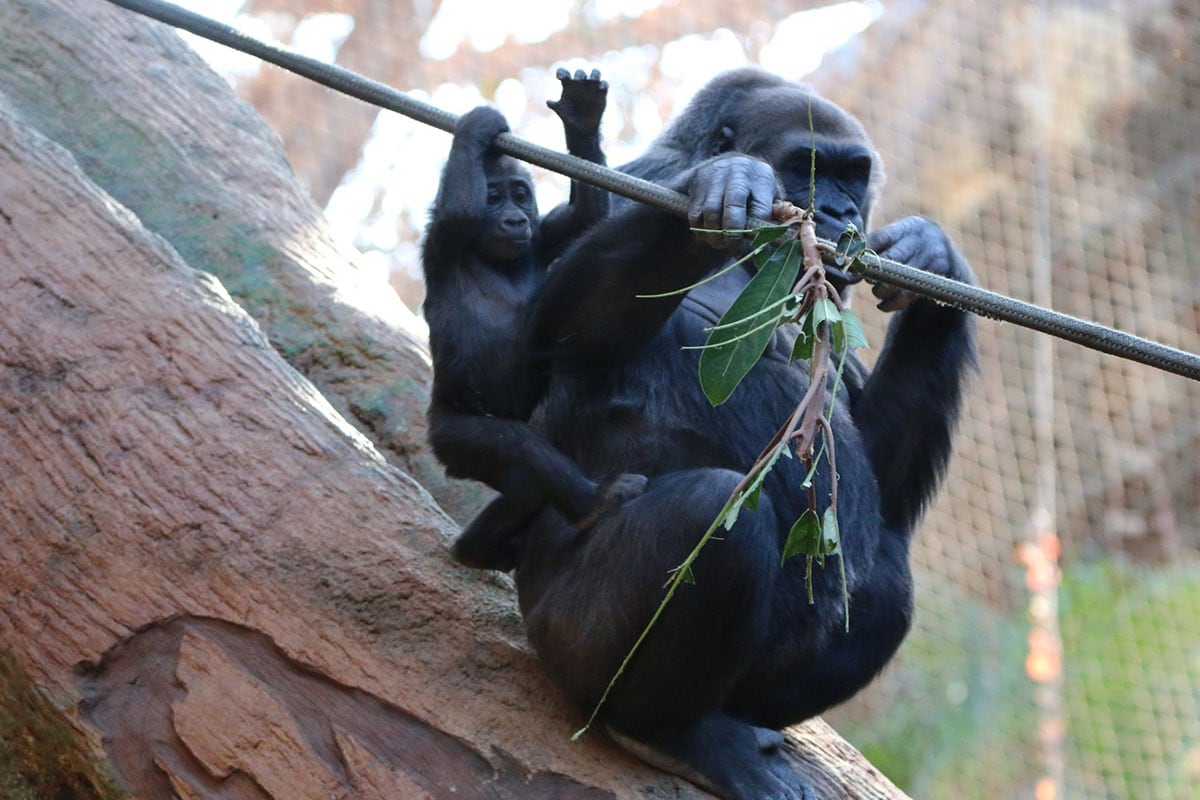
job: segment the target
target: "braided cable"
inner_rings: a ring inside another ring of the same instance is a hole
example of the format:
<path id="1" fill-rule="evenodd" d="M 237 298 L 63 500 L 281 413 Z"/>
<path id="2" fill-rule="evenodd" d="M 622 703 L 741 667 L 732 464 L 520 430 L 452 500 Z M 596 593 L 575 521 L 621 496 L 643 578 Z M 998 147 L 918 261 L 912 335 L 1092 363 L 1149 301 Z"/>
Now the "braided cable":
<path id="1" fill-rule="evenodd" d="M 1200 380 L 1200 356 L 1094 323 L 913 268 L 869 253 L 860 257 L 854 271 L 872 280 L 889 283 L 972 313 L 1007 322 L 1061 338 L 1104 353 L 1129 359 L 1195 380 Z M 411 97 L 391 87 L 341 67 L 308 57 L 282 46 L 264 42 L 223 23 L 161 0 L 108 0 L 115 5 L 251 55 L 340 92 L 450 133 L 456 128 L 457 116 Z M 588 161 L 538 145 L 505 132 L 493 140 L 495 148 L 513 157 L 685 218 L 688 214 L 688 198 L 683 194 Z"/>

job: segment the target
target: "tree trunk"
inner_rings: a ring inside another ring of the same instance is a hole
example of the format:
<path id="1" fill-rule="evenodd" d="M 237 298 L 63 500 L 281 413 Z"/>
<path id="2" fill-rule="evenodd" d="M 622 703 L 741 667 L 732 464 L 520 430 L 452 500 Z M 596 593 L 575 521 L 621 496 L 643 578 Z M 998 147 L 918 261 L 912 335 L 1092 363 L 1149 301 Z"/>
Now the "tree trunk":
<path id="1" fill-rule="evenodd" d="M 276 135 L 168 28 L 97 0 L 5 0 L 0 3 L 0 90 L 33 126 L 71 151 L 89 178 L 138 216 L 143 225 L 166 239 L 189 265 L 213 274 L 263 328 L 274 348 L 318 386 L 344 417 L 376 440 L 389 460 L 413 476 L 458 520 L 469 518 L 486 497 L 475 484 L 447 480 L 425 445 L 425 409 L 430 385 L 424 326 L 386 287 L 364 279 L 355 261 L 358 254 L 332 239 L 315 204 L 295 180 Z"/>
<path id="2" fill-rule="evenodd" d="M 100 2 L 9 2 L 0 5 L 0 606 L 0 792 L 15 797 L 350 798 L 698 797 L 702 793 L 625 755 L 599 734 L 569 742 L 580 721 L 540 671 L 523 638 L 509 579 L 455 567 L 445 547 L 455 526 L 404 468 L 420 455 L 427 359 L 398 302 L 379 302 L 384 287 L 366 287 L 299 192 L 262 125 L 166 31 Z M 822 798 L 895 798 L 901 794 L 830 730 L 816 720 L 795 730 L 792 747 L 799 768 Z M 351 425 L 339 411 L 361 407 L 359 380 L 378 401 L 368 424 Z M 188 264 L 214 265 L 255 317 L 250 316 L 215 277 Z M 333 341 L 348 347 L 340 358 L 313 358 Z M 325 395 L 279 354 L 315 376 Z"/>

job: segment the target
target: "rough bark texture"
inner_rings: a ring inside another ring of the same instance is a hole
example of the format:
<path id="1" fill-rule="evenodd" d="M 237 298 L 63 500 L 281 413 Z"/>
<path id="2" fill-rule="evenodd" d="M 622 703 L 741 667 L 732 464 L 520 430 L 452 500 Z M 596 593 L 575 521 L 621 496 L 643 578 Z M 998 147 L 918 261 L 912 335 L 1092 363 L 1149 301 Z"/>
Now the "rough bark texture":
<path id="1" fill-rule="evenodd" d="M 250 106 L 235 100 L 228 85 L 205 65 L 173 30 L 97 0 L 6 0 L 0 4 L 0 89 L 31 124 L 72 152 L 89 178 L 138 216 L 143 225 L 167 239 L 188 264 L 217 276 L 237 301 L 259 322 L 274 347 L 321 389 L 344 417 L 376 439 L 386 456 L 425 486 L 449 514 L 464 520 L 486 499 L 476 484 L 447 480 L 424 443 L 429 374 L 424 325 L 391 292 L 362 278 L 354 251 L 334 241 L 322 224 L 320 211 L 294 178 L 277 137 Z"/>
<path id="2" fill-rule="evenodd" d="M 341 293 L 342 279 L 356 280 L 345 254 L 330 245 L 315 211 L 301 201 L 282 160 L 223 137 L 245 134 L 249 114 L 152 26 L 94 3 L 0 4 L 0 452 L 0 783 L 9 796 L 116 797 L 123 789 L 140 798 L 486 798 L 697 797 L 701 792 L 628 758 L 598 734 L 570 743 L 579 719 L 544 678 L 524 641 L 509 580 L 455 567 L 446 556 L 453 526 L 425 490 L 279 355 L 293 350 L 273 340 L 313 323 L 315 342 L 332 331 L 355 330 L 357 352 L 375 352 L 395 383 L 428 384 L 420 340 Z M 798 765 L 822 798 L 895 798 L 899 792 L 821 722 L 798 728 L 792 745 Z M 243 294 L 260 318 L 252 318 L 211 274 L 192 269 L 172 244 L 147 227 L 145 217 L 202 253 L 239 260 L 204 240 L 231 229 L 254 233 L 264 289 Z M 363 374 L 355 360 L 330 364 L 301 359 L 343 408 L 351 405 L 337 390 Z M 124 49 L 120 75 L 72 38 L 82 32 Z M 156 111 L 210 104 L 195 130 L 177 128 Z M 177 193 L 224 185 L 232 197 L 195 208 Z M 60 93 L 56 98 L 8 94 L 23 73 Z M 96 184 L 93 174 L 124 183 L 137 214 Z M 128 162 L 104 161 L 112 146 L 88 148 L 88 142 L 127 138 Z M 82 131 L 52 111 L 89 110 Z M 253 190 L 234 179 L 251 169 L 259 177 Z M 171 175 L 184 175 L 186 186 L 162 187 Z M 412 419 L 397 418 L 392 426 L 412 432 Z"/>

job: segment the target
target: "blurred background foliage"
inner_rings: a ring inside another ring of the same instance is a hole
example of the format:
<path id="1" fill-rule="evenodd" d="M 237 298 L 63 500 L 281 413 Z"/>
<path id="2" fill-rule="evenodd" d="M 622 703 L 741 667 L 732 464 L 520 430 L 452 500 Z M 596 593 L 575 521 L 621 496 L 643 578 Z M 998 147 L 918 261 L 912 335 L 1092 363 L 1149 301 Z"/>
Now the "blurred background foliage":
<path id="1" fill-rule="evenodd" d="M 458 114 L 484 101 L 500 106 L 518 135 L 561 149 L 561 130 L 543 102 L 557 96 L 554 68 L 600 67 L 612 87 L 603 131 L 611 164 L 636 155 L 702 83 L 723 69 L 751 62 L 811 84 L 862 119 L 888 167 L 888 186 L 876 225 L 916 212 L 939 220 L 962 247 L 986 287 L 1196 352 L 1200 350 L 1200 6 L 1192 0 L 899 0 L 841 3 L 765 0 L 542 0 L 517 4 L 454 0 L 207 0 L 192 7 L 404 89 Z M 947 485 L 920 532 L 915 554 L 919 623 L 901 653 L 877 684 L 828 719 L 893 779 L 918 798 L 1200 798 L 1200 386 L 1016 328 L 981 320 L 982 373 L 974 385 Z M 196 45 L 280 134 L 295 168 L 337 227 L 414 307 L 422 300 L 417 245 L 450 137 L 224 51 Z M 566 195 L 566 179 L 541 175 L 538 194 L 543 210 Z M 868 309 L 861 313 L 877 346 L 886 320 Z"/>

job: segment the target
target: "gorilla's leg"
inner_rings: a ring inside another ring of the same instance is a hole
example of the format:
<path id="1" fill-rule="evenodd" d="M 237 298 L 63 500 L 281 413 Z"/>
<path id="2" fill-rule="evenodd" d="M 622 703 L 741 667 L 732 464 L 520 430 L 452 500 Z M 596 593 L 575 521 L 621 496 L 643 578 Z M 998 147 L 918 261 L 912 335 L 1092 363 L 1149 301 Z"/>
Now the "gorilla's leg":
<path id="1" fill-rule="evenodd" d="M 531 505 L 506 495 L 500 495 L 492 500 L 464 529 L 452 546 L 451 555 L 460 563 L 470 568 L 508 571 L 514 568 L 518 561 L 522 533 L 532 520 L 545 507 L 540 502 Z"/>
<path id="2" fill-rule="evenodd" d="M 576 522 L 587 517 L 596 507 L 599 500 L 598 486 L 583 473 L 578 466 L 531 429 L 527 423 L 518 420 L 464 413 L 435 402 L 430 409 L 429 439 L 435 453 L 451 477 L 466 478 L 483 482 L 510 498 L 515 505 L 514 517 L 540 510 L 545 503 L 553 506 L 568 520 Z"/>
<path id="3" fill-rule="evenodd" d="M 719 530 L 691 567 L 693 582 L 683 583 L 613 688 L 600 713 L 615 739 L 641 758 L 678 773 L 727 798 L 796 798 L 804 796 L 770 733 L 722 713 L 723 703 L 757 651 L 766 643 L 769 603 L 780 571 L 779 522 L 765 493 L 756 512 L 743 511 L 732 531 Z M 528 633 L 549 673 L 583 711 L 590 712 L 663 598 L 665 584 L 715 518 L 741 476 L 727 470 L 703 469 L 652 477 L 646 491 L 584 533 L 548 522 L 546 514 L 530 529 L 522 553 L 516 579 Z"/>
<path id="4" fill-rule="evenodd" d="M 492 500 L 464 529 L 452 546 L 452 555 L 459 563 L 472 568 L 508 571 L 516 567 L 524 531 L 545 506 L 538 495 L 520 497 L 504 494 Z M 635 474 L 621 474 L 600 488 L 596 507 L 585 517 L 573 525 L 578 529 L 586 529 L 613 513 L 625 502 L 643 493 L 648 482 L 644 476 Z"/>
<path id="5" fill-rule="evenodd" d="M 731 694 L 725 710 L 760 725 L 782 727 L 817 715 L 847 700 L 874 679 L 892 657 L 910 628 L 913 612 L 913 587 L 907 565 L 909 554 L 907 538 L 894 530 L 885 530 L 869 573 L 850 597 L 851 616 L 849 632 L 839 629 L 831 633 L 822 648 L 803 664 L 793 666 L 782 681 L 757 679 L 752 670 Z"/>
<path id="6" fill-rule="evenodd" d="M 613 739 L 625 749 L 650 764 L 686 778 L 716 795 L 731 800 L 804 800 L 809 796 L 806 788 L 780 752 L 784 739 L 780 732 L 752 726 L 721 713 L 715 712 L 687 726 L 658 732 L 635 740 L 610 725 L 608 730 Z"/>

